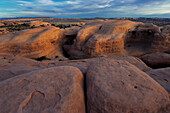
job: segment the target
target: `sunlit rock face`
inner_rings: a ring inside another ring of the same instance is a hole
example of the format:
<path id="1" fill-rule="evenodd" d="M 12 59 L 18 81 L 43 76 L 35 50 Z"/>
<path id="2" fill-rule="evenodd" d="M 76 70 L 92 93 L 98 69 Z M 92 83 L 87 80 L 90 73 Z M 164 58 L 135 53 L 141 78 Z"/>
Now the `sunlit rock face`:
<path id="1" fill-rule="evenodd" d="M 31 28 L 32 27 L 35 26 L 33 27 L 46 26 L 51 26 L 51 24 L 47 22 L 37 21 L 33 21 L 29 24 Z"/>
<path id="2" fill-rule="evenodd" d="M 15 33 L 10 33 L 5 35 L 1 35 L 0 38 L 0 52 L 5 52 L 10 53 L 14 55 L 18 55 L 30 58 L 38 58 L 44 56 L 48 58 L 55 58 L 56 56 L 61 57 L 63 57 L 62 51 L 62 47 L 61 47 L 64 42 L 64 34 L 63 30 L 60 29 L 55 27 L 40 27 L 42 28 L 29 29 L 25 30 Z"/>
<path id="3" fill-rule="evenodd" d="M 137 23 L 136 23 L 129 21 L 124 20 L 122 21 L 99 21 L 91 22 L 82 27 L 79 31 L 75 40 L 74 41 L 73 45 L 66 45 L 65 48 L 72 57 L 82 58 L 85 57 L 93 57 L 111 53 L 116 52 L 123 52 L 124 50 L 124 40 L 126 32 L 134 28 Z"/>

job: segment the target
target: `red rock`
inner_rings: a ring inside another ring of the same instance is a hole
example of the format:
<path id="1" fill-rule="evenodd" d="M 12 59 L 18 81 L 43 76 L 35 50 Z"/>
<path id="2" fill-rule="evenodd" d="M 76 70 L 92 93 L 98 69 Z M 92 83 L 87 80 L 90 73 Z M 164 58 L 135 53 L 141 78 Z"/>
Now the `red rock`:
<path id="1" fill-rule="evenodd" d="M 10 33 L 6 35 L 1 35 L 0 40 L 0 52 L 6 52 L 11 53 L 15 55 L 18 55 L 26 57 L 35 59 L 36 58 L 42 57 L 44 56 L 48 58 L 55 58 L 56 56 L 61 57 L 63 57 L 62 49 L 62 45 L 64 42 L 64 35 L 63 30 L 59 29 L 55 27 L 44 27 L 40 28 L 24 30 L 16 33 Z"/>
<path id="2" fill-rule="evenodd" d="M 50 68 L 46 69 L 32 72 L 27 74 L 22 75 L 0 82 L 0 112 L 3 113 L 7 113 L 11 112 L 16 113 L 20 113 L 24 112 L 31 113 L 85 113 L 84 91 L 83 90 L 83 76 L 79 69 L 73 67 L 67 66 L 63 67 Z"/>
<path id="3" fill-rule="evenodd" d="M 134 30 L 128 32 L 125 38 L 125 48 L 128 54 L 130 55 L 137 56 L 141 56 L 147 53 L 156 52 L 163 52 L 169 50 L 170 46 L 170 40 L 169 42 L 170 37 L 162 33 L 159 27 L 153 24 L 149 24 L 139 23 Z"/>
<path id="4" fill-rule="evenodd" d="M 169 95 L 163 87 L 162 87 L 148 75 L 129 63 L 124 61 L 118 61 L 105 59 L 103 60 L 98 61 L 90 66 L 86 74 L 87 102 L 87 112 L 90 113 L 99 113 L 103 112 L 108 113 L 131 113 L 129 112 L 138 113 L 156 113 L 164 110 L 170 103 Z"/>
<path id="5" fill-rule="evenodd" d="M 99 56 L 105 54 L 116 52 L 123 52 L 124 50 L 124 38 L 125 34 L 128 30 L 133 29 L 136 24 L 136 23 L 129 21 L 94 21 L 96 22 L 91 22 L 82 27 L 79 31 L 73 45 L 66 45 L 65 48 L 72 57 L 77 58 L 83 58 Z"/>
<path id="6" fill-rule="evenodd" d="M 4 54 L 3 56 L 1 53 L 0 58 L 0 81 L 1 81 L 17 76 L 21 74 L 27 73 L 33 71 L 43 68 L 45 68 L 45 66 L 44 66 L 39 62 L 35 60 L 30 59 L 22 57 L 19 56 L 15 57 L 11 55 Z"/>
<path id="7" fill-rule="evenodd" d="M 37 27 L 42 26 L 40 25 L 45 26 L 51 26 L 51 24 L 47 22 L 37 21 L 33 21 L 30 23 L 30 27 L 34 26 Z"/>
<path id="8" fill-rule="evenodd" d="M 149 66 L 153 68 L 157 68 L 170 67 L 170 54 L 164 53 L 150 53 L 152 54 L 147 54 L 141 57 L 142 60 Z"/>
<path id="9" fill-rule="evenodd" d="M 148 75 L 149 75 L 163 87 L 168 91 L 166 92 L 169 92 L 170 94 L 170 67 L 166 68 L 164 68 L 151 70 L 146 72 Z"/>
<path id="10" fill-rule="evenodd" d="M 0 23 L 0 26 L 4 26 L 6 24 Z"/>

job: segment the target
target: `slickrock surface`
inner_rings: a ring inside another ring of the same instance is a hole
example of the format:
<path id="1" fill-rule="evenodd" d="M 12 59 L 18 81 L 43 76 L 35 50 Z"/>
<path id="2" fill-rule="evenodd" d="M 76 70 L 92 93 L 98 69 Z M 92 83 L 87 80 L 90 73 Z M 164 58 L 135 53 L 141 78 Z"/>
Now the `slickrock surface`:
<path id="1" fill-rule="evenodd" d="M 73 45 L 66 45 L 65 48 L 72 57 L 77 58 L 84 58 L 98 56 L 114 52 L 124 52 L 124 40 L 125 34 L 128 30 L 133 29 L 136 24 L 136 23 L 129 21 L 100 21 L 98 22 L 92 22 L 88 24 L 87 24 L 80 29 L 75 40 L 74 41 Z"/>
<path id="2" fill-rule="evenodd" d="M 170 67 L 170 54 L 164 53 L 150 53 L 152 54 L 147 54 L 141 57 L 142 60 L 149 66 L 153 68 L 159 68 Z"/>
<path id="3" fill-rule="evenodd" d="M 0 28 L 0 35 L 5 34 L 7 34 L 9 31 L 8 32 L 6 28 Z"/>
<path id="4" fill-rule="evenodd" d="M 98 58 L 94 58 L 78 60 L 61 61 L 55 60 L 45 60 L 40 62 L 35 60 L 30 59 L 18 56 L 15 56 L 3 53 L 5 54 L 2 54 L 1 52 L 0 57 L 0 81 L 2 81 L 13 77 L 16 76 L 33 71 L 46 68 L 60 66 L 73 66 L 79 68 L 82 72 L 84 75 L 87 71 L 87 68 L 93 63 L 99 60 L 107 58 L 107 59 L 111 59 L 127 61 L 132 64 L 139 68 L 139 69 L 143 71 L 148 71 L 152 69 L 150 68 L 139 59 L 134 57 L 128 56 L 120 56 L 110 57 Z"/>
<path id="5" fill-rule="evenodd" d="M 26 57 L 33 58 L 33 59 L 45 56 L 45 57 L 49 58 L 62 57 L 63 57 L 62 48 L 63 47 L 61 47 L 65 40 L 63 30 L 60 29 L 55 27 L 41 27 L 43 28 L 38 28 L 34 29 L 24 30 L 20 32 L 16 33 L 10 33 L 5 35 L 1 35 L 0 38 L 0 52 L 6 52 L 11 53 L 15 55 L 20 55 Z"/>
<path id="6" fill-rule="evenodd" d="M 95 63 L 89 67 L 86 75 L 87 101 L 87 112 L 90 113 L 103 113 L 101 112 L 110 113 L 131 113 L 129 112 L 138 113 L 155 113 L 163 111 L 163 109 L 167 107 L 170 102 L 169 95 L 163 87 L 162 87 L 148 75 L 129 63 L 124 61 L 118 61 L 105 59 L 99 61 Z"/>
<path id="7" fill-rule="evenodd" d="M 34 26 L 37 27 L 42 26 L 40 25 L 45 26 L 51 26 L 51 24 L 47 22 L 37 21 L 33 21 L 30 23 L 30 27 Z"/>
<path id="8" fill-rule="evenodd" d="M 78 69 L 74 67 L 67 66 L 63 67 L 60 67 L 50 68 L 42 70 L 36 71 L 22 75 L 0 82 L 0 112 L 3 113 L 85 113 L 84 91 L 83 90 L 83 76 L 79 69 Z"/>
<path id="9" fill-rule="evenodd" d="M 151 70 L 146 72 L 148 75 L 149 75 L 163 87 L 170 93 L 170 67 L 166 68 L 164 68 Z"/>
<path id="10" fill-rule="evenodd" d="M 16 76 L 26 73 L 36 70 L 43 68 L 44 68 L 42 64 L 39 64 L 41 63 L 35 60 L 30 59 L 18 56 L 17 57 L 10 55 L 6 54 L 2 55 L 1 53 L 0 58 L 0 81 L 2 81 L 13 77 Z"/>

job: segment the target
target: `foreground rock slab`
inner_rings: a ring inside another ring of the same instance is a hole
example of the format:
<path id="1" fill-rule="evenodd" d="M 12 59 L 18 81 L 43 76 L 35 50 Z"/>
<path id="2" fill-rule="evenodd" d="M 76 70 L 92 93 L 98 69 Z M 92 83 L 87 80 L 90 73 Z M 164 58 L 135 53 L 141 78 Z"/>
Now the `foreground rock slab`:
<path id="1" fill-rule="evenodd" d="M 96 62 L 89 67 L 86 76 L 87 98 L 87 112 L 90 113 L 144 113 L 155 113 L 164 111 L 164 110 L 170 103 L 169 95 L 163 87 L 162 87 L 148 75 L 129 63 L 124 61 L 118 61 L 105 59 Z"/>
<path id="2" fill-rule="evenodd" d="M 47 69 L 36 71 L 22 75 L 0 82 L 0 112 L 3 113 L 85 113 L 85 107 L 83 85 L 83 76 L 80 70 L 76 68 L 69 66 L 63 66 L 61 67 L 49 68 Z"/>
<path id="3" fill-rule="evenodd" d="M 145 72 L 149 75 L 163 87 L 170 93 L 170 67 L 166 68 L 156 69 L 149 71 Z"/>

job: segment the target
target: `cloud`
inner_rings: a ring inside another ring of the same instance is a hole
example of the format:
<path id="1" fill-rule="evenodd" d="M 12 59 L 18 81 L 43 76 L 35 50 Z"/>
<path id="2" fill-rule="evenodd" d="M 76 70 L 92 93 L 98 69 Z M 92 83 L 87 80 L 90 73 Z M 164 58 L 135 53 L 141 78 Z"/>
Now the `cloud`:
<path id="1" fill-rule="evenodd" d="M 168 13 L 169 15 L 170 11 L 170 0 L 120 0 L 29 0 L 31 1 L 25 0 L 17 0 L 19 1 L 15 1 L 15 6 L 17 9 L 18 7 L 17 12 L 14 12 L 8 13 L 14 16 L 21 16 L 25 15 L 30 16 L 34 15 L 41 16 L 54 16 L 72 17 L 70 16 L 79 17 L 84 17 L 82 16 L 92 17 L 99 16 L 104 17 L 108 17 L 121 16 L 119 17 L 126 16 L 138 16 L 157 15 L 162 15 Z M 12 1 L 14 0 L 10 0 L 8 1 Z"/>

